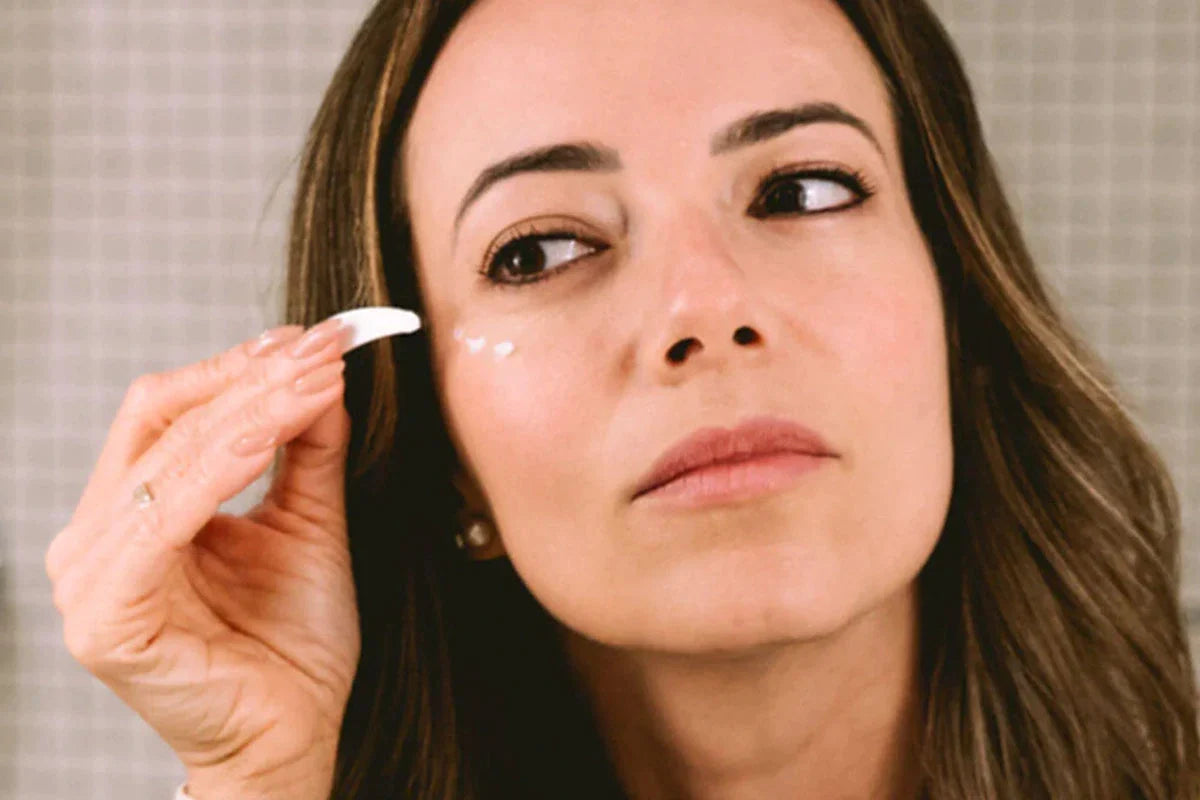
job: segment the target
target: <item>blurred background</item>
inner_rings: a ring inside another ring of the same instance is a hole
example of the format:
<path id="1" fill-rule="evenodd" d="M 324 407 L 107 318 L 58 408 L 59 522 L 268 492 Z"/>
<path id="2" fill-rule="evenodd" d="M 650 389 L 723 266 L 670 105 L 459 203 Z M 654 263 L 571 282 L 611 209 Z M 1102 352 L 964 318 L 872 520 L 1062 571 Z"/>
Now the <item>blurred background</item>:
<path id="1" fill-rule="evenodd" d="M 152 730 L 67 654 L 43 563 L 46 547 L 71 515 L 124 390 L 136 375 L 193 362 L 277 323 L 286 219 L 302 137 L 333 69 L 369 2 L 304 3 L 281 0 L 132 0 L 31 2 L 0 4 L 0 799 L 170 798 L 183 768 Z M 1200 114 L 1200 3 L 1191 0 L 932 0 L 966 60 L 989 139 L 1042 270 L 1072 319 L 1111 365 L 1144 428 L 1172 468 L 1184 507 L 1184 592 L 1196 642 L 1200 629 Z"/>

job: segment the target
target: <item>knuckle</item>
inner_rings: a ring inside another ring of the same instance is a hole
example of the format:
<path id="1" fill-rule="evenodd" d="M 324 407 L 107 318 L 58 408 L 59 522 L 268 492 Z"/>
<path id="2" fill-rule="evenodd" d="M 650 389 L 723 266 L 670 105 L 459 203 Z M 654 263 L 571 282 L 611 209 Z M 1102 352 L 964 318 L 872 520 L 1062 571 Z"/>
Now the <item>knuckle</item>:
<path id="1" fill-rule="evenodd" d="M 91 668 L 99 664 L 102 655 L 99 650 L 94 622 L 82 618 L 80 615 L 68 615 L 64 617 L 63 638 L 68 653 L 78 662 L 86 667 Z"/>
<path id="2" fill-rule="evenodd" d="M 243 379 L 247 388 L 257 392 L 264 392 L 270 389 L 273 383 L 272 358 L 268 356 L 253 360 L 243 373 Z"/>
<path id="3" fill-rule="evenodd" d="M 201 428 L 201 421 L 203 407 L 196 407 L 189 410 L 177 418 L 165 431 L 162 438 L 169 448 L 185 447 L 188 442 L 193 442 L 200 438 Z"/>
<path id="4" fill-rule="evenodd" d="M 200 380 L 217 382 L 221 380 L 228 374 L 225 365 L 225 361 L 221 354 L 216 354 L 199 361 L 194 371 Z"/>
<path id="5" fill-rule="evenodd" d="M 65 570 L 66 564 L 66 540 L 68 536 L 67 528 L 57 534 L 48 547 L 44 555 L 44 569 L 49 579 L 53 582 L 57 582 Z"/>
<path id="6" fill-rule="evenodd" d="M 185 483 L 191 479 L 190 474 L 192 459 L 184 454 L 179 454 L 170 460 L 159 473 L 156 484 L 165 483 L 173 484 Z"/>
<path id="7" fill-rule="evenodd" d="M 208 446 L 215 419 L 212 402 L 190 409 L 178 418 L 164 433 L 162 450 L 166 455 L 163 477 L 172 480 L 188 477 L 196 454 Z"/>
<path id="8" fill-rule="evenodd" d="M 69 577 L 61 577 L 52 581 L 52 600 L 55 607 L 61 615 L 65 617 L 70 606 L 70 599 L 73 594 L 73 587 Z"/>
<path id="9" fill-rule="evenodd" d="M 162 373 L 146 373 L 135 378 L 130 384 L 126 391 L 121 407 L 126 413 L 134 415 L 142 415 L 152 408 L 157 398 L 161 392 L 165 377 Z"/>
<path id="10" fill-rule="evenodd" d="M 247 363 L 245 354 L 241 352 L 240 347 L 233 350 L 218 353 L 209 357 L 198 363 L 194 369 L 189 371 L 190 377 L 204 385 L 221 386 L 226 386 L 243 373 Z"/>
<path id="11" fill-rule="evenodd" d="M 250 432 L 273 430 L 275 423 L 274 414 L 272 410 L 269 395 L 264 395 L 257 398 L 248 405 L 244 411 L 243 430 Z"/>
<path id="12" fill-rule="evenodd" d="M 217 470 L 213 462 L 211 451 L 207 446 L 192 455 L 189 467 L 190 484 L 206 488 L 211 486 L 217 474 Z"/>

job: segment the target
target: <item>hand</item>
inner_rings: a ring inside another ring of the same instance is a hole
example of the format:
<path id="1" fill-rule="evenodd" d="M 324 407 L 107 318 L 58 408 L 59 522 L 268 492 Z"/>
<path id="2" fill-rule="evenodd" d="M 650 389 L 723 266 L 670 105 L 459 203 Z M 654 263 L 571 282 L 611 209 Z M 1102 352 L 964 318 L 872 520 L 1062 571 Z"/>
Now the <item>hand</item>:
<path id="1" fill-rule="evenodd" d="M 72 518 L 50 544 L 45 560 L 69 653 L 147 721 L 179 756 L 188 771 L 188 790 L 194 797 L 329 797 L 339 731 L 360 652 L 360 633 L 346 529 L 344 479 L 350 420 L 344 408 L 340 330 L 335 319 L 303 332 L 299 325 L 277 328 L 210 359 L 169 372 L 142 376 L 131 385 Z M 279 445 L 286 448 L 266 497 L 244 517 L 218 513 L 219 505 L 242 490 L 269 467 Z M 144 482 L 154 497 L 147 505 L 135 502 L 135 488 Z"/>

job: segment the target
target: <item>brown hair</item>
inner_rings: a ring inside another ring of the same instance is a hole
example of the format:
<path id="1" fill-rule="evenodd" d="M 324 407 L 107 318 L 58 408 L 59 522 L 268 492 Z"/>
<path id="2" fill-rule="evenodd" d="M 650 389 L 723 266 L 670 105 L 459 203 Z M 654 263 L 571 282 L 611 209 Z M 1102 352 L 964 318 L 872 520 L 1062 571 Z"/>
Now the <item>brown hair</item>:
<path id="1" fill-rule="evenodd" d="M 955 479 L 949 514 L 937 546 L 921 574 L 922 796 L 934 798 L 1200 798 L 1200 764 L 1193 671 L 1178 597 L 1180 525 L 1178 499 L 1164 464 L 1139 432 L 1103 366 L 1062 320 L 1039 277 L 1000 184 L 959 55 L 924 0 L 838 0 L 872 53 L 887 86 L 903 157 L 909 197 L 939 272 L 950 352 Z M 347 492 L 363 648 L 339 743 L 334 798 L 621 797 L 589 711 L 567 673 L 550 619 L 505 561 L 464 562 L 451 544 L 462 499 L 451 480 L 458 463 L 435 392 L 425 331 L 349 354 L 346 403 L 354 422 Z M 309 133 L 294 207 L 287 287 L 287 320 L 308 324 L 348 307 L 381 303 L 422 311 L 398 155 L 417 94 L 449 32 L 471 5 L 469 0 L 382 0 L 372 9 L 337 70 Z"/>

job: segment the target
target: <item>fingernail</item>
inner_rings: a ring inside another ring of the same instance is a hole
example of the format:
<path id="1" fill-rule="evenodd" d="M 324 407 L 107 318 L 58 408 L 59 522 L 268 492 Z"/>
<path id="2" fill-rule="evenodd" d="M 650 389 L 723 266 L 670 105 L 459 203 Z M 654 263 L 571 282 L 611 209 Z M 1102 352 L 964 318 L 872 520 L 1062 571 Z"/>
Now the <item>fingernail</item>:
<path id="1" fill-rule="evenodd" d="M 246 456 L 254 455 L 274 446 L 276 442 L 276 437 L 272 434 L 264 434 L 261 433 L 244 435 L 235 442 L 232 447 L 232 451 L 237 455 Z"/>
<path id="2" fill-rule="evenodd" d="M 324 365 L 294 380 L 294 389 L 297 394 L 310 395 L 321 391 L 335 384 L 345 368 L 345 361 L 340 358 L 335 361 Z"/>
<path id="3" fill-rule="evenodd" d="M 314 354 L 322 349 L 336 338 L 340 333 L 342 326 L 341 319 L 328 319 L 309 329 L 299 341 L 294 344 L 290 352 L 291 356 L 298 359 Z"/>
<path id="4" fill-rule="evenodd" d="M 252 357 L 264 355 L 277 350 L 281 345 L 294 338 L 299 332 L 296 326 L 281 326 L 266 330 L 250 343 L 247 352 Z"/>

